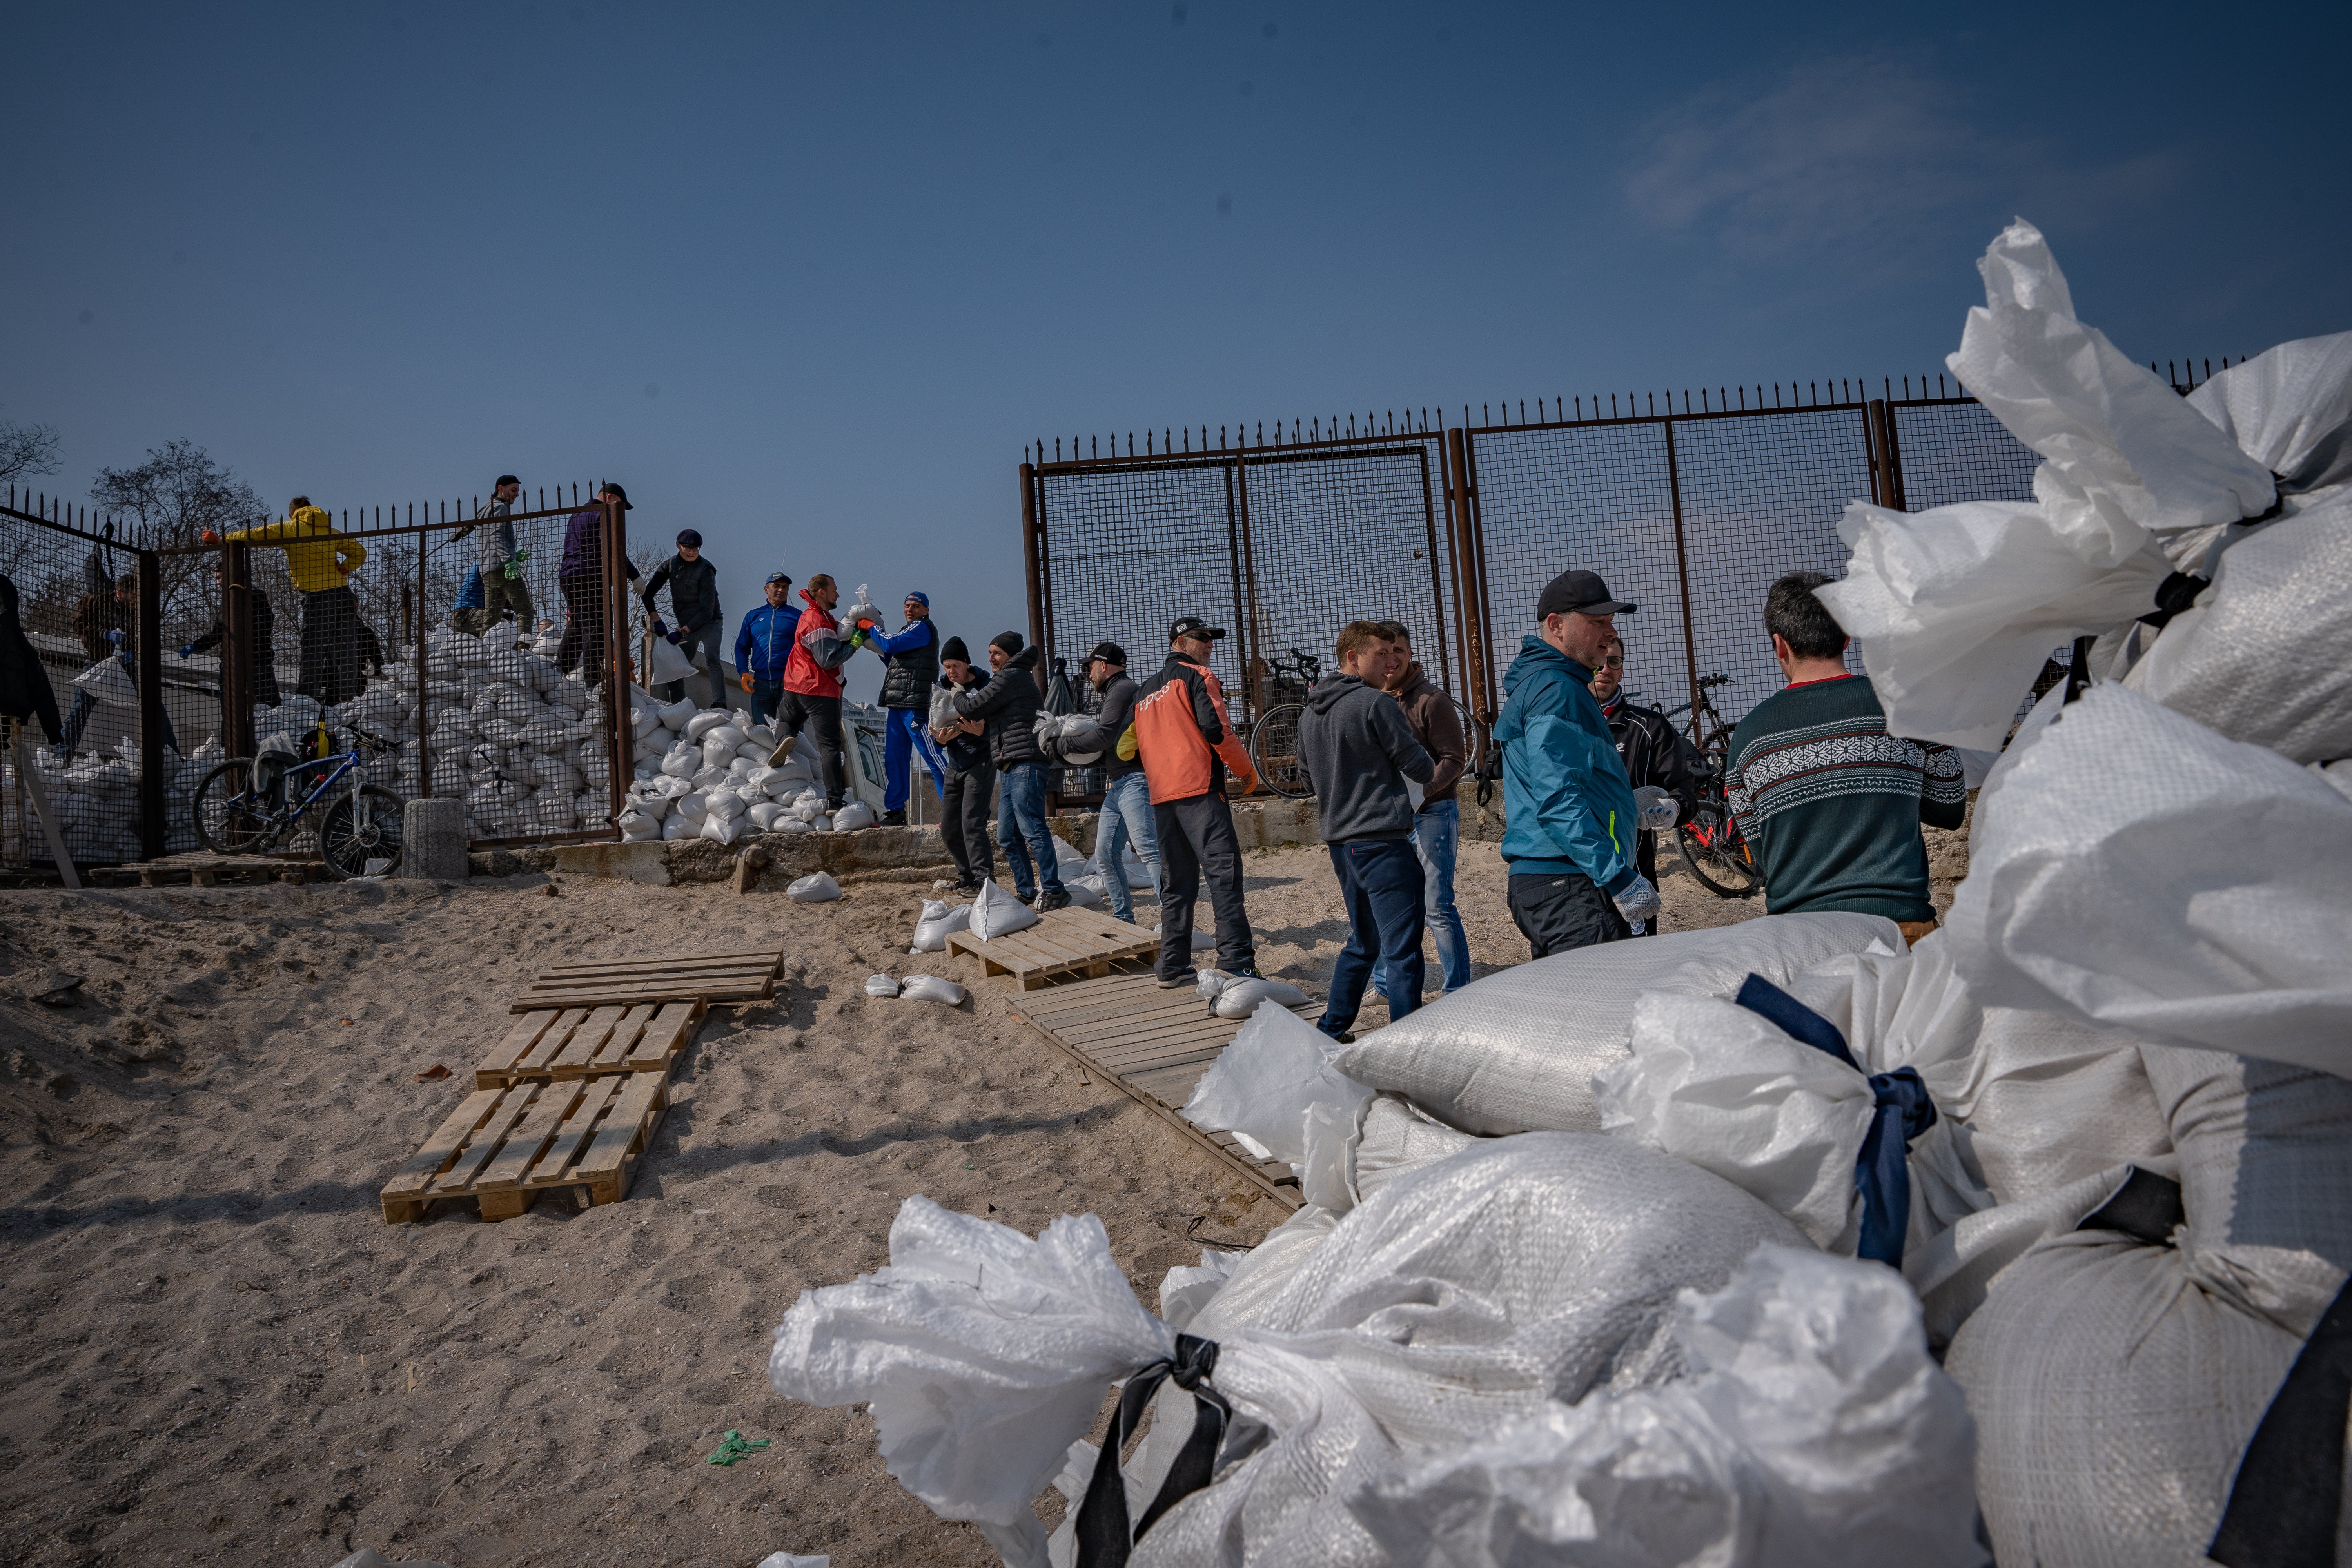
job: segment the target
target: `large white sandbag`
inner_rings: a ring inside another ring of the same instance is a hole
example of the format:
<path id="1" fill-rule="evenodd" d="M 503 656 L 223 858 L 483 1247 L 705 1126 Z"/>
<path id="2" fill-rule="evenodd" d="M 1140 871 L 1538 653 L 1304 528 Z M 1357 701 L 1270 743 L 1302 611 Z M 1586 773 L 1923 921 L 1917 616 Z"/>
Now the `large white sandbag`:
<path id="1" fill-rule="evenodd" d="M 1364 1108 L 1351 1162 L 1352 1179 L 1359 1199 L 1369 1198 L 1391 1181 L 1477 1145 L 1482 1138 L 1448 1126 L 1417 1109 L 1401 1095 L 1376 1095 Z"/>
<path id="2" fill-rule="evenodd" d="M 2102 683 L 2014 744 L 1978 800 L 1969 868 L 1946 921 L 1956 967 L 1983 1005 L 2048 1010 L 2135 1038 L 2213 1047 L 2352 1074 L 2352 979 L 2343 933 L 2352 928 L 2352 805 L 2322 778 L 2265 748 L 2234 742 L 2124 688 Z"/>
<path id="3" fill-rule="evenodd" d="M 1979 262 L 1987 304 L 1970 311 L 1950 369 L 2004 426 L 2045 459 L 2034 474 L 2035 504 L 1969 503 L 1908 515 L 1855 502 L 1839 528 L 1853 554 L 1844 580 L 1818 590 L 1824 604 L 1860 644 L 1892 732 L 1976 749 L 1994 749 L 2051 648 L 2075 635 L 2101 632 L 2154 609 L 2156 590 L 2176 565 L 2192 563 L 2219 527 L 2263 513 L 2276 498 L 2271 473 L 2164 383 L 2076 317 L 2066 280 L 2040 232 L 2020 221 L 2000 234 Z"/>
<path id="4" fill-rule="evenodd" d="M 620 814 L 616 820 L 624 842 L 658 840 L 662 836 L 662 821 L 636 804 L 632 804 Z"/>
<path id="5" fill-rule="evenodd" d="M 2308 492 L 2352 479 L 2352 443 L 2344 438 L 2352 423 L 2352 331 L 2284 342 L 2215 374 L 2189 395 L 2185 402 L 2218 426 L 2241 450 L 2279 477 L 2282 493 Z"/>
<path id="6" fill-rule="evenodd" d="M 1197 994 L 1209 1003 L 1213 1016 L 1228 1018 L 1248 1018 L 1255 1016 L 1263 1004 L 1271 1002 L 1283 1010 L 1307 1003 L 1308 994 L 1292 983 L 1268 977 L 1240 977 L 1213 968 L 1201 970 L 1196 984 Z"/>
<path id="7" fill-rule="evenodd" d="M 661 823 L 661 837 L 666 842 L 699 837 L 704 821 L 689 816 L 681 811 L 675 811 Z"/>
<path id="8" fill-rule="evenodd" d="M 690 713 L 679 727 L 685 738 L 698 747 L 709 733 L 728 723 L 729 716 L 724 710 L 698 710 Z"/>
<path id="9" fill-rule="evenodd" d="M 961 1005 L 967 994 L 960 984 L 942 977 L 919 973 L 908 976 L 903 984 L 901 994 L 907 999 L 935 1002 L 950 1006 Z"/>
<path id="10" fill-rule="evenodd" d="M 1181 1113 L 1205 1131 L 1231 1131 L 1255 1158 L 1286 1161 L 1298 1176 L 1307 1203 L 1337 1211 L 1351 1207 L 1355 1200 L 1353 1157 L 1361 1115 L 1373 1091 L 1343 1077 L 1330 1063 L 1338 1044 L 1283 1005 L 1258 1008 L 1195 1086 Z"/>
<path id="11" fill-rule="evenodd" d="M 1038 923 L 1038 914 L 992 879 L 985 880 L 971 903 L 969 929 L 979 941 L 987 942 Z"/>
<path id="12" fill-rule="evenodd" d="M 705 820 L 699 837 L 724 845 L 732 843 L 744 835 L 750 826 L 747 818 L 740 816 L 726 816 L 714 813 Z"/>
<path id="13" fill-rule="evenodd" d="M 746 811 L 746 815 L 758 831 L 769 831 L 784 809 L 781 804 L 763 797 L 761 801 L 749 806 Z"/>
<path id="14" fill-rule="evenodd" d="M 1654 988 L 1697 995 L 1730 995 L 1751 971 L 1781 986 L 1805 966 L 1878 943 L 1891 952 L 1904 950 L 1895 923 L 1877 916 L 1833 913 L 1768 916 L 1726 927 L 1598 945 L 1528 963 L 1487 976 L 1358 1040 L 1338 1058 L 1339 1069 L 1360 1083 L 1405 1095 L 1422 1109 L 1466 1131 L 1497 1134 L 1534 1130 L 1601 1131 L 1591 1086 L 1593 1073 L 1624 1055 L 1635 998 Z"/>
<path id="15" fill-rule="evenodd" d="M 911 951 L 919 952 L 943 952 L 947 950 L 949 935 L 957 931 L 969 929 L 972 912 L 971 904 L 951 904 L 943 900 L 924 900 L 915 929 Z"/>
<path id="16" fill-rule="evenodd" d="M 1107 891 L 1098 877 L 1081 877 L 1065 880 L 1064 889 L 1073 908 L 1104 909 L 1108 906 Z"/>
<path id="17" fill-rule="evenodd" d="M 842 891 L 836 880 L 825 872 L 819 871 L 792 881 L 786 888 L 786 897 L 797 902 L 819 902 L 835 900 L 842 898 Z"/>
<path id="18" fill-rule="evenodd" d="M 1394 1562 L 1486 1568 L 1539 1564 L 1686 1564 L 1714 1568 L 1978 1568 L 1972 1484 L 1973 1428 L 1958 1389 L 1927 1357 L 1916 1301 L 1891 1273 L 1799 1249 L 1760 1247 L 1718 1293 L 1684 1292 L 1671 1331 L 1691 1376 L 1660 1387 L 1592 1394 L 1404 1465 L 1350 1504 Z"/>
<path id="19" fill-rule="evenodd" d="M 871 806 L 861 801 L 852 801 L 833 815 L 833 831 L 845 832 L 874 826 L 877 821 Z"/>
<path id="20" fill-rule="evenodd" d="M 651 644 L 651 656 L 646 679 L 657 686 L 683 681 L 695 674 L 698 667 L 685 651 L 664 637 L 655 637 Z"/>

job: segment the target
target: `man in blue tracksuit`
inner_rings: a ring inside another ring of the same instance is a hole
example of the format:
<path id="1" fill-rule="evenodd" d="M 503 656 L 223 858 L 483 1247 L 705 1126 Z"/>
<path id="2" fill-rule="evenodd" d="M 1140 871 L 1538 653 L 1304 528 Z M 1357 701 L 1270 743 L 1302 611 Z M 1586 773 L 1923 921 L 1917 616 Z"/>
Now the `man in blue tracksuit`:
<path id="1" fill-rule="evenodd" d="M 740 688 L 751 696 L 755 719 L 772 719 L 780 700 L 785 665 L 794 643 L 800 612 L 789 604 L 792 579 L 782 572 L 769 575 L 765 586 L 765 602 L 747 615 L 735 642 L 735 661 Z"/>
<path id="2" fill-rule="evenodd" d="M 1612 599 L 1597 574 L 1570 570 L 1546 585 L 1536 608 L 1541 629 L 1527 636 L 1504 680 L 1507 699 L 1494 732 L 1502 752 L 1507 824 L 1500 850 L 1508 866 L 1510 910 L 1536 958 L 1633 935 L 1633 922 L 1654 921 L 1661 908 L 1656 888 L 1638 871 L 1635 857 L 1640 814 L 1606 721 L 1589 689 L 1593 670 L 1614 633 L 1613 616 L 1636 607 Z"/>
<path id="3" fill-rule="evenodd" d="M 908 593 L 903 606 L 907 623 L 897 634 L 884 635 L 877 626 L 866 633 L 866 645 L 882 657 L 887 667 L 879 700 L 886 711 L 885 757 L 886 784 L 882 826 L 904 826 L 910 788 L 910 754 L 919 752 L 931 773 L 936 789 L 944 796 L 947 783 L 941 759 L 927 731 L 929 699 L 940 672 L 939 639 L 929 617 L 928 595 L 919 591 Z"/>

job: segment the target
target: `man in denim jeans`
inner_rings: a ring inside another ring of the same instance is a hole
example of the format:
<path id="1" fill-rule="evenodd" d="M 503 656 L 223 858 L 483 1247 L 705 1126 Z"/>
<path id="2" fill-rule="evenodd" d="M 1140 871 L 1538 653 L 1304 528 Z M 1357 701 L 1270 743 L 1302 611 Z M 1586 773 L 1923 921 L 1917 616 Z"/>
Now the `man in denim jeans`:
<path id="1" fill-rule="evenodd" d="M 1021 634 L 1008 630 L 991 640 L 988 658 L 993 673 L 986 684 L 967 689 L 953 699 L 952 706 L 968 732 L 982 733 L 998 774 L 998 838 L 1014 879 L 1017 896 L 1040 912 L 1062 909 L 1071 902 L 1058 874 L 1058 855 L 1046 821 L 1047 764 L 1033 733 L 1042 695 L 1034 677 L 1040 649 L 1024 647 Z"/>
<path id="2" fill-rule="evenodd" d="M 1131 897 L 1123 868 L 1125 844 L 1131 839 L 1138 858 L 1158 882 L 1160 861 L 1149 783 L 1140 762 L 1119 755 L 1118 742 L 1131 723 L 1139 686 L 1127 671 L 1127 658 L 1119 645 L 1107 641 L 1097 644 L 1088 656 L 1085 672 L 1102 697 L 1098 721 L 1108 744 L 1101 763 L 1107 782 L 1097 832 L 1096 862 L 1102 869 L 1107 900 L 1114 918 L 1135 924 Z"/>
<path id="3" fill-rule="evenodd" d="M 1454 887 L 1460 828 L 1456 785 L 1466 766 L 1467 746 L 1459 713 L 1450 697 L 1428 679 L 1413 655 L 1408 629 L 1400 622 L 1381 622 L 1395 651 L 1386 689 L 1401 707 L 1409 730 L 1433 759 L 1435 769 L 1415 814 L 1412 837 L 1423 868 L 1426 923 L 1437 950 L 1445 994 L 1467 985 L 1473 978 L 1466 933 L 1455 903 Z M 1375 968 L 1373 988 L 1385 990 L 1385 963 Z"/>

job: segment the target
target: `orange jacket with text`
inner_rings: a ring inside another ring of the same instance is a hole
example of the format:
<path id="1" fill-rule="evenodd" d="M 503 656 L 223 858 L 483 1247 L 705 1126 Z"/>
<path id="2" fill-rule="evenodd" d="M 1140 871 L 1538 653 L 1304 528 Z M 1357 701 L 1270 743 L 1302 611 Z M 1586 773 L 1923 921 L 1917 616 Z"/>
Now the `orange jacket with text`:
<path id="1" fill-rule="evenodd" d="M 1150 798 L 1155 805 L 1192 798 L 1221 788 L 1227 768 L 1251 790 L 1257 781 L 1247 753 L 1230 723 L 1218 679 L 1205 667 L 1172 653 L 1143 687 L 1135 701 L 1133 721 L 1138 754 L 1147 775 Z"/>

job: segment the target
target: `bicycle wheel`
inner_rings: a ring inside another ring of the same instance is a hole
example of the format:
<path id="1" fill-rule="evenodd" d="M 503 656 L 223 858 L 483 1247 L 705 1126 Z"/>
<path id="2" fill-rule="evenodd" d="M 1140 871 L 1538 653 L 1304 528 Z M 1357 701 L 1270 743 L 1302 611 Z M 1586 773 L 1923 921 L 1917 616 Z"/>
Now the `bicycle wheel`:
<path id="1" fill-rule="evenodd" d="M 1700 883 L 1722 898 L 1748 898 L 1760 886 L 1761 879 L 1753 864 L 1752 857 L 1736 821 L 1720 796 L 1705 794 L 1690 815 L 1675 826 L 1676 842 L 1684 861 Z"/>
<path id="2" fill-rule="evenodd" d="M 369 860 L 388 860 L 387 875 L 397 870 L 401 856 L 404 803 L 392 791 L 373 784 L 362 786 L 355 796 L 349 790 L 340 791 L 320 817 L 318 832 L 322 858 L 336 876 L 349 878 L 366 875 Z"/>
<path id="3" fill-rule="evenodd" d="M 200 784 L 190 805 L 193 825 L 201 843 L 213 853 L 229 855 L 258 853 L 274 836 L 268 806 L 254 785 L 252 759 L 233 759 L 210 769 Z"/>
<path id="4" fill-rule="evenodd" d="M 1259 721 L 1251 736 L 1248 752 L 1260 778 L 1270 790 L 1287 798 L 1305 798 L 1310 792 L 1297 744 L 1298 723 L 1305 711 L 1303 704 L 1290 703 L 1272 709 Z"/>

